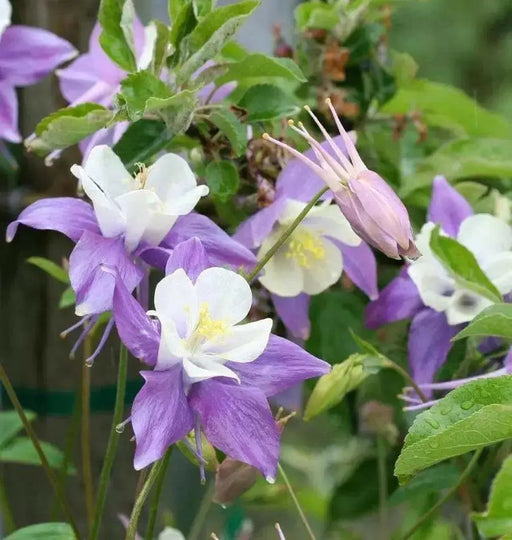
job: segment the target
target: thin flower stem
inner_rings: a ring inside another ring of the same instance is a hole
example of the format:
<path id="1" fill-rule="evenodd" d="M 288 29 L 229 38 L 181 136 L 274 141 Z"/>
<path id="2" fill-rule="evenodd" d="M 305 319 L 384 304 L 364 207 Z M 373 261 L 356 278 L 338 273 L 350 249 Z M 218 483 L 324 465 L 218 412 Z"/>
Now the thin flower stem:
<path id="1" fill-rule="evenodd" d="M 466 467 L 460 476 L 456 484 L 433 506 L 424 514 L 420 518 L 414 525 L 402 538 L 402 540 L 406 540 L 408 539 L 446 502 L 450 499 L 463 484 L 470 474 L 473 468 L 476 464 L 482 452 L 482 448 L 476 451 Z"/>
<path id="2" fill-rule="evenodd" d="M 7 495 L 3 481 L 0 475 L 0 516 L 4 526 L 4 533 L 9 534 L 14 531 L 16 527 L 14 519 Z"/>
<path id="3" fill-rule="evenodd" d="M 94 516 L 94 491 L 92 474 L 91 457 L 90 422 L 90 392 L 91 370 L 84 362 L 91 355 L 92 345 L 91 341 L 92 337 L 90 333 L 85 339 L 83 349 L 84 361 L 82 367 L 81 400 L 81 439 L 82 471 L 88 529 L 91 532 Z"/>
<path id="4" fill-rule="evenodd" d="M 378 482 L 379 494 L 379 519 L 380 537 L 386 540 L 388 537 L 388 526 L 387 503 L 388 490 L 387 479 L 387 470 L 386 463 L 387 455 L 386 442 L 383 436 L 377 435 L 376 441 L 377 445 Z"/>
<path id="5" fill-rule="evenodd" d="M 213 501 L 213 498 L 215 490 L 215 482 L 211 481 L 208 486 L 204 494 L 200 505 L 195 517 L 189 534 L 187 537 L 188 540 L 199 540 L 205 522 L 211 505 Z"/>
<path id="6" fill-rule="evenodd" d="M 300 213 L 269 250 L 258 263 L 254 269 L 246 276 L 247 281 L 251 282 L 259 273 L 276 252 L 286 241 L 312 208 L 328 190 L 328 187 L 324 187 L 319 191 Z"/>
<path id="7" fill-rule="evenodd" d="M 278 462 L 278 469 L 283 479 L 293 501 L 295 505 L 301 520 L 303 523 L 308 533 L 311 540 L 316 540 L 315 534 L 314 534 L 305 514 L 299 502 L 291 484 L 281 464 Z"/>
<path id="8" fill-rule="evenodd" d="M 402 376 L 411 386 L 416 392 L 424 404 L 428 402 L 427 398 L 421 389 L 414 380 L 407 372 L 407 371 L 393 361 L 386 357 L 386 366 L 394 370 Z"/>
<path id="9" fill-rule="evenodd" d="M 129 525 L 127 531 L 126 540 L 134 540 L 136 536 L 137 532 L 138 523 L 143 506 L 155 482 L 159 476 L 163 467 L 164 467 L 165 458 L 162 458 L 153 465 L 145 483 L 138 496 L 133 507 Z"/>
<path id="10" fill-rule="evenodd" d="M 128 353 L 125 347 L 121 345 L 118 370 L 116 397 L 112 425 L 106 449 L 105 458 L 101 472 L 99 481 L 96 504 L 93 523 L 90 536 L 90 540 L 97 540 L 100 528 L 106 496 L 109 484 L 111 471 L 115 456 L 118 442 L 119 434 L 116 430 L 116 426 L 121 423 L 124 409 L 124 403 L 126 386 Z"/>
<path id="11" fill-rule="evenodd" d="M 27 418 L 23 409 L 18 399 L 14 389 L 1 362 L 0 365 L 0 381 L 3 385 L 12 404 L 17 412 L 32 443 L 40 459 L 41 463 L 55 494 L 59 501 L 64 514 L 70 525 L 76 537 L 80 539 L 80 534 L 64 492 L 59 482 L 57 475 L 50 466 L 35 432 Z"/>
<path id="12" fill-rule="evenodd" d="M 157 517 L 159 504 L 164 482 L 172 451 L 172 445 L 167 451 L 163 459 L 163 463 L 158 477 L 156 481 L 155 491 L 152 500 L 148 520 L 145 538 L 147 540 L 152 540 Z"/>

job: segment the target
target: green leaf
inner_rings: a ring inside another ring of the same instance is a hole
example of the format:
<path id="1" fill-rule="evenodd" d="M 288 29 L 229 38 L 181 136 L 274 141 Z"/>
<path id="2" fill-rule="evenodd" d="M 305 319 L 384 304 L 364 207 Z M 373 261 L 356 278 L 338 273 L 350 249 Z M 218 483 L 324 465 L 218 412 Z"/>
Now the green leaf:
<path id="1" fill-rule="evenodd" d="M 68 286 L 63 292 L 60 298 L 59 303 L 58 305 L 59 309 L 62 309 L 72 306 L 76 303 L 76 296 L 72 288 Z"/>
<path id="2" fill-rule="evenodd" d="M 75 540 L 75 536 L 70 525 L 66 523 L 52 522 L 33 525 L 19 529 L 7 536 L 4 540 Z"/>
<path id="3" fill-rule="evenodd" d="M 366 355 L 357 354 L 353 354 L 346 360 L 338 364 L 334 365 L 331 372 L 321 377 L 317 382 L 305 408 L 304 419 L 309 420 L 326 410 L 333 407 L 342 401 L 346 394 L 358 387 L 361 383 L 369 374 L 364 368 L 363 361 Z"/>
<path id="4" fill-rule="evenodd" d="M 469 324 L 469 325 L 465 328 L 452 339 L 456 340 L 468 337 L 483 337 L 492 336 L 501 337 L 507 339 L 512 339 L 512 304 L 502 303 L 490 306 L 477 315 Z"/>
<path id="5" fill-rule="evenodd" d="M 164 82 L 148 70 L 144 70 L 130 75 L 121 82 L 121 89 L 129 116 L 133 120 L 139 120 L 147 110 L 147 102 L 151 99 L 166 99 L 172 96 L 171 90 Z"/>
<path id="6" fill-rule="evenodd" d="M 193 73 L 198 69 L 208 60 L 213 58 L 232 37 L 247 18 L 260 4 L 260 0 L 247 0 L 233 4 L 217 8 L 203 18 L 193 30 L 183 41 L 181 47 L 181 54 L 185 60 L 176 76 L 177 84 L 180 85 L 189 80 Z"/>
<path id="7" fill-rule="evenodd" d="M 230 81 L 242 81 L 254 78 L 278 78 L 301 82 L 307 81 L 299 66 L 289 58 L 278 58 L 269 56 L 262 53 L 253 53 L 245 56 L 241 61 L 229 64 L 227 72 L 217 80 L 217 84 L 223 84 Z"/>
<path id="8" fill-rule="evenodd" d="M 241 123 L 237 116 L 233 112 L 228 109 L 215 109 L 209 117 L 209 120 L 226 136 L 230 143 L 235 156 L 241 156 L 246 149 L 247 145 L 247 127 Z"/>
<path id="9" fill-rule="evenodd" d="M 173 24 L 174 24 L 178 16 L 184 5 L 192 3 L 190 0 L 168 0 L 168 10 L 169 18 Z"/>
<path id="10" fill-rule="evenodd" d="M 44 118 L 36 127 L 35 132 L 36 137 L 30 140 L 27 139 L 26 145 L 28 149 L 44 156 L 56 149 L 62 149 L 77 143 L 110 123 L 114 116 L 113 112 L 95 103 L 85 103 L 74 107 L 68 107 L 57 111 Z"/>
<path id="11" fill-rule="evenodd" d="M 174 135 L 185 132 L 188 128 L 193 118 L 193 114 L 197 104 L 197 99 L 194 91 L 185 90 L 167 98 L 150 97 L 146 103 L 146 112 L 156 112 L 166 124 L 169 131 Z"/>
<path id="12" fill-rule="evenodd" d="M 301 32 L 309 28 L 324 29 L 329 31 L 334 29 L 334 27 L 340 22 L 340 11 L 336 6 L 327 4 L 319 1 L 300 3 L 295 10 L 295 18 L 297 27 Z"/>
<path id="13" fill-rule="evenodd" d="M 407 435 L 400 455 L 395 465 L 395 474 L 402 484 L 416 473 L 441 461 L 512 438 L 512 376 L 506 376 L 472 381 L 452 391 L 426 411 L 417 416 Z"/>
<path id="14" fill-rule="evenodd" d="M 400 193 L 403 198 L 419 188 L 430 188 L 433 178 L 441 172 L 450 181 L 463 178 L 480 177 L 512 177 L 512 155 L 510 151 L 511 141 L 507 139 L 491 138 L 465 138 L 447 143 L 419 163 L 415 170 L 404 178 Z"/>
<path id="15" fill-rule="evenodd" d="M 487 511 L 482 513 L 473 513 L 472 518 L 476 523 L 481 534 L 486 537 L 492 537 L 504 535 L 512 532 L 512 456 L 509 456 L 503 463 L 501 468 L 494 479 L 489 497 Z"/>
<path id="16" fill-rule="evenodd" d="M 7 463 L 14 463 L 32 465 L 41 465 L 40 459 L 31 441 L 28 437 L 18 437 L 5 444 L 0 448 L 0 462 Z M 51 468 L 59 469 L 62 467 L 63 455 L 61 451 L 53 445 L 44 441 L 40 441 L 41 446 Z"/>
<path id="17" fill-rule="evenodd" d="M 123 69 L 128 72 L 135 71 L 137 67 L 134 51 L 132 31 L 133 33 L 133 20 L 134 8 L 131 0 L 101 0 L 98 16 L 98 20 L 102 28 L 102 32 L 100 36 L 100 43 L 103 49 L 108 56 Z"/>
<path id="18" fill-rule="evenodd" d="M 430 247 L 435 255 L 450 273 L 458 284 L 483 296 L 494 302 L 501 302 L 502 298 L 499 291 L 481 269 L 474 255 L 464 246 L 452 238 L 441 235 L 439 226 L 436 226 L 432 232 L 430 240 Z"/>
<path id="19" fill-rule="evenodd" d="M 41 257 L 30 257 L 27 262 L 39 268 L 57 280 L 65 284 L 69 284 L 70 282 L 68 274 L 63 268 L 52 261 L 48 259 Z"/>
<path id="20" fill-rule="evenodd" d="M 204 17 L 211 12 L 214 3 L 213 0 L 192 0 L 193 7 L 196 18 Z"/>
<path id="21" fill-rule="evenodd" d="M 147 161 L 147 149 L 163 136 L 169 137 L 167 129 L 163 122 L 155 120 L 143 119 L 130 124 L 128 128 L 114 147 L 114 151 L 125 164 L 139 162 L 143 162 Z"/>
<path id="22" fill-rule="evenodd" d="M 237 169 L 232 162 L 223 160 L 225 161 L 214 161 L 209 163 L 205 171 L 206 182 L 213 197 L 224 203 L 231 198 L 237 192 L 239 185 L 239 177 Z"/>
<path id="23" fill-rule="evenodd" d="M 3 447 L 3 445 L 17 434 L 23 428 L 23 424 L 17 412 L 8 410 L 10 411 L 0 411 L 0 447 Z M 36 417 L 35 413 L 31 411 L 25 410 L 25 414 L 29 422 L 33 421 Z"/>
<path id="24" fill-rule="evenodd" d="M 402 86 L 392 99 L 383 106 L 381 112 L 392 114 L 405 114 L 415 111 L 420 111 L 427 125 L 450 129 L 459 136 L 468 135 L 480 137 L 512 138 L 512 126 L 501 116 L 486 110 L 460 90 L 445 84 L 418 79 L 412 81 L 406 86 Z"/>
<path id="25" fill-rule="evenodd" d="M 392 63 L 392 72 L 398 86 L 403 86 L 411 82 L 414 78 L 418 70 L 418 65 L 410 54 L 392 51 L 391 55 Z"/>
<path id="26" fill-rule="evenodd" d="M 265 84 L 251 86 L 238 102 L 239 106 L 247 110 L 249 114 L 247 121 L 250 122 L 266 121 L 288 116 L 292 116 L 298 112 L 299 107 L 293 103 L 293 98 L 276 86 Z"/>
<path id="27" fill-rule="evenodd" d="M 156 34 L 151 61 L 148 68 L 151 72 L 157 76 L 159 76 L 163 67 L 164 67 L 169 50 L 170 31 L 168 26 L 161 21 L 155 20 L 151 23 L 155 28 Z"/>
<path id="28" fill-rule="evenodd" d="M 175 47 L 176 51 L 175 55 L 177 60 L 183 39 L 194 29 L 197 23 L 192 4 L 191 4 L 190 0 L 182 1 L 184 0 L 178 0 L 179 6 L 174 7 L 175 15 L 171 17 L 172 24 L 170 34 L 170 43 Z"/>
<path id="29" fill-rule="evenodd" d="M 446 464 L 441 464 L 421 472 L 405 485 L 401 486 L 393 492 L 389 499 L 389 504 L 393 506 L 412 501 L 411 499 L 429 494 L 437 494 L 444 490 L 449 489 L 456 484 L 460 476 L 460 472 L 454 464 L 448 463 Z"/>

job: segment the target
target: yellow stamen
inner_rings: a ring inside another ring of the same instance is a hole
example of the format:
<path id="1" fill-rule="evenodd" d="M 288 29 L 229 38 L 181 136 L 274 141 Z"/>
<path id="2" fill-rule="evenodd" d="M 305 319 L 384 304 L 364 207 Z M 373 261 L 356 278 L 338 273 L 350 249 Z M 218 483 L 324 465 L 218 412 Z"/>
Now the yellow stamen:
<path id="1" fill-rule="evenodd" d="M 136 180 L 138 180 L 140 187 L 140 189 L 144 189 L 148 178 L 148 169 L 144 163 L 136 163 L 136 167 L 138 168 L 138 171 L 135 176 Z"/>
<path id="2" fill-rule="evenodd" d="M 308 231 L 300 231 L 295 233 L 287 244 L 287 249 L 285 253 L 285 257 L 295 259 L 299 266 L 306 268 L 310 268 L 312 260 L 320 260 L 324 259 L 326 255 L 325 248 L 319 237 Z"/>
<path id="3" fill-rule="evenodd" d="M 195 336 L 200 336 L 208 340 L 211 340 L 217 337 L 227 334 L 229 330 L 229 324 L 224 320 L 216 320 L 211 317 L 208 305 L 205 301 L 200 308 L 198 325 L 196 326 Z"/>

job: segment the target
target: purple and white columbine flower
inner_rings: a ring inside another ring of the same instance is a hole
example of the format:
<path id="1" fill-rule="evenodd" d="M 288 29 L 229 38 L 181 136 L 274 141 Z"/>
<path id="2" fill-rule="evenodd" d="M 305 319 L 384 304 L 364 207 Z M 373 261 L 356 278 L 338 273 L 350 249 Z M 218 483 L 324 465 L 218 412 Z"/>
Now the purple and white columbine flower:
<path id="1" fill-rule="evenodd" d="M 210 442 L 230 457 L 257 467 L 270 482 L 275 478 L 279 449 L 279 429 L 272 415 L 267 398 L 306 379 L 327 373 L 331 367 L 291 342 L 270 333 L 272 324 L 270 319 L 241 324 L 253 303 L 250 285 L 238 274 L 222 268 L 212 267 L 199 240 L 195 237 L 177 246 L 168 260 L 167 275 L 155 288 L 155 309 L 146 314 L 125 286 L 122 279 L 115 279 L 114 316 L 120 337 L 132 354 L 155 369 L 141 372 L 146 382 L 134 400 L 131 415 L 136 444 L 134 463 L 135 469 L 141 469 L 162 457 L 168 447 L 195 429 L 197 442 L 202 429 Z M 106 276 L 110 269 L 104 268 Z"/>
<path id="2" fill-rule="evenodd" d="M 344 269 L 354 283 L 372 299 L 378 296 L 376 262 L 371 249 L 354 233 L 348 222 L 326 195 L 321 203 L 313 208 L 285 243 L 265 266 L 260 281 L 270 292 L 276 311 L 290 332 L 297 338 L 308 339 L 310 331 L 310 323 L 308 313 L 310 296 L 324 291 L 338 281 Z M 258 258 L 262 257 L 303 209 L 308 201 L 322 188 L 323 182 L 302 160 L 294 159 L 289 162 L 278 177 L 276 184 L 276 196 L 274 202 L 243 222 L 233 237 L 249 248 L 258 251 Z M 341 137 L 335 137 L 333 142 L 343 153 L 344 147 Z M 326 153 L 334 154 L 333 148 L 325 141 L 321 146 Z M 313 157 L 313 149 L 304 154 L 308 160 Z"/>
<path id="3" fill-rule="evenodd" d="M 375 328 L 390 322 L 412 318 L 409 334 L 408 354 L 411 373 L 428 395 L 438 386 L 431 384 L 437 370 L 443 365 L 451 348 L 451 338 L 459 332 L 464 324 L 470 321 L 491 303 L 487 299 L 458 285 L 431 251 L 429 245 L 430 236 L 435 224 L 440 224 L 443 233 L 456 239 L 474 254 L 481 268 L 501 293 L 506 294 L 512 291 L 512 229 L 508 224 L 494 216 L 486 214 L 474 214 L 468 202 L 442 177 L 434 178 L 432 197 L 428 212 L 428 221 L 417 238 L 418 246 L 424 256 L 405 267 L 397 277 L 381 291 L 379 298 L 369 304 L 366 314 L 367 327 Z"/>
<path id="4" fill-rule="evenodd" d="M 100 314 L 111 309 L 114 286 L 111 280 L 99 267 L 105 265 L 116 269 L 130 292 L 148 276 L 143 270 L 145 262 L 163 268 L 174 246 L 184 238 L 201 235 L 210 256 L 216 263 L 232 265 L 236 267 L 255 264 L 254 256 L 206 217 L 190 213 L 200 198 L 208 193 L 207 186 L 198 186 L 193 173 L 185 160 L 176 154 L 165 154 L 147 169 L 142 167 L 136 176 L 132 177 L 116 154 L 108 146 L 98 146 L 92 150 L 84 166 L 73 165 L 72 172 L 80 181 L 81 186 L 93 204 L 74 198 L 56 198 L 40 200 L 28 207 L 7 227 L 7 241 L 12 240 L 20 223 L 33 228 L 59 231 L 75 241 L 76 245 L 70 256 L 69 272 L 71 285 L 76 295 L 76 314 L 85 318 L 71 329 L 84 325 L 84 329 L 73 350 L 81 343 Z M 89 361 L 97 357 L 114 321 L 110 321 L 97 349 Z"/>
<path id="5" fill-rule="evenodd" d="M 360 157 L 350 137 L 343 127 L 329 99 L 325 101 L 329 107 L 347 152 L 348 156 L 344 153 L 331 137 L 309 107 L 304 107 L 320 130 L 332 152 L 328 152 L 326 146 L 322 145 L 312 137 L 301 122 L 297 127 L 290 121 L 290 126 L 309 143 L 313 151 L 316 161 L 299 152 L 292 147 L 265 134 L 264 138 L 286 149 L 310 168 L 316 175 L 322 179 L 332 192 L 335 200 L 342 212 L 359 236 L 369 244 L 377 248 L 389 257 L 396 258 L 404 257 L 415 258 L 420 255 L 414 243 L 411 226 L 407 210 L 390 186 L 376 173 L 368 169 Z"/>
<path id="6" fill-rule="evenodd" d="M 0 0 L 0 138 L 14 143 L 21 142 L 21 136 L 18 129 L 18 103 L 16 93 L 16 88 L 35 84 L 49 74 L 59 65 L 71 59 L 76 55 L 76 51 L 72 45 L 66 41 L 43 29 L 17 25 L 10 25 L 12 8 L 8 0 Z"/>

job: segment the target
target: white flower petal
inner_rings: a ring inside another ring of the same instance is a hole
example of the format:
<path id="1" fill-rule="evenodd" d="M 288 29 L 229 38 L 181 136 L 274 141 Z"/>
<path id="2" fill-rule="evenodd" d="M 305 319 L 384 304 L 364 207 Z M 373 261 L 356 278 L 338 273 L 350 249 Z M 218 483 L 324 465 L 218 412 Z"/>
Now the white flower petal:
<path id="1" fill-rule="evenodd" d="M 412 263 L 408 269 L 408 273 L 417 288 L 421 298 L 424 304 L 438 311 L 444 311 L 450 303 L 450 299 L 455 290 L 455 282 L 447 273 L 443 266 L 435 259 L 433 255 L 427 255 Z"/>
<path id="2" fill-rule="evenodd" d="M 313 208 L 303 221 L 301 225 L 306 228 L 321 236 L 327 236 L 338 240 L 344 244 L 351 246 L 356 246 L 360 244 L 362 240 L 353 230 L 348 221 L 340 211 L 338 205 L 333 204 L 329 205 L 321 205 Z"/>
<path id="3" fill-rule="evenodd" d="M 11 23 L 12 8 L 9 0 L 0 0 L 0 37 L 4 31 Z"/>
<path id="4" fill-rule="evenodd" d="M 158 245 L 162 241 L 172 228 L 179 216 L 162 213 L 152 213 L 150 217 L 143 235 L 143 240 L 154 246 Z"/>
<path id="5" fill-rule="evenodd" d="M 161 327 L 161 338 L 159 348 L 157 364 L 155 367 L 156 370 L 165 370 L 172 366 L 181 362 L 183 357 L 186 353 L 183 341 L 180 337 L 176 326 L 172 320 L 161 316 L 159 319 Z"/>
<path id="6" fill-rule="evenodd" d="M 269 318 L 232 327 L 226 335 L 219 336 L 218 339 L 206 342 L 202 349 L 202 353 L 217 356 L 226 361 L 245 363 L 254 361 L 262 354 L 268 343 L 272 326 L 272 320 Z"/>
<path id="7" fill-rule="evenodd" d="M 312 295 L 318 294 L 325 290 L 338 281 L 341 276 L 343 268 L 343 259 L 340 250 L 328 240 L 322 238 L 321 243 L 324 250 L 324 257 L 320 259 L 311 259 L 310 266 L 303 268 L 303 292 Z"/>
<path id="8" fill-rule="evenodd" d="M 126 169 L 120 159 L 109 146 L 104 145 L 100 145 L 93 148 L 90 153 L 84 166 L 86 173 L 107 196 L 113 199 L 127 192 L 138 189 L 139 185 Z"/>
<path id="9" fill-rule="evenodd" d="M 512 291 L 512 252 L 507 251 L 490 258 L 482 265 L 482 269 L 487 276 L 502 294 L 506 294 Z"/>
<path id="10" fill-rule="evenodd" d="M 226 377 L 234 379 L 240 382 L 238 375 L 232 371 L 232 370 L 220 363 L 213 362 L 206 358 L 194 357 L 193 359 L 183 358 L 183 365 L 186 385 L 195 383 L 215 377 Z"/>
<path id="11" fill-rule="evenodd" d="M 176 154 L 168 153 L 158 159 L 147 171 L 147 179 L 144 188 L 155 191 L 165 204 L 172 203 L 173 199 L 181 196 L 192 190 L 198 185 L 194 174 L 186 160 Z"/>
<path id="12" fill-rule="evenodd" d="M 504 251 L 510 251 L 512 248 L 512 228 L 506 223 L 494 216 L 487 214 L 478 214 L 469 217 L 462 222 L 457 239 L 462 244 L 470 250 L 481 264 L 490 258 Z"/>
<path id="13" fill-rule="evenodd" d="M 470 321 L 484 309 L 493 303 L 485 298 L 471 291 L 461 289 L 455 292 L 446 311 L 447 320 L 450 325 L 456 325 Z"/>
<path id="14" fill-rule="evenodd" d="M 167 319 L 172 320 L 176 327 L 179 336 L 183 338 L 189 338 L 197 324 L 199 315 L 198 304 L 195 288 L 192 282 L 183 269 L 179 269 L 162 279 L 156 286 L 154 298 L 155 310 L 160 320 Z"/>
<path id="15" fill-rule="evenodd" d="M 263 274 L 259 279 L 263 286 L 273 293 L 279 296 L 288 297 L 298 296 L 303 290 L 303 271 L 294 258 L 287 256 L 285 250 L 279 250 L 267 263 L 264 267 Z M 260 259 L 268 250 L 268 237 L 263 244 L 258 256 Z"/>
<path id="16" fill-rule="evenodd" d="M 124 216 L 120 209 L 113 200 L 108 197 L 88 175 L 84 169 L 78 165 L 73 165 L 70 170 L 74 176 L 79 179 L 82 188 L 93 204 L 97 220 L 102 233 L 106 237 L 114 237 L 123 233 L 126 225 L 126 221 Z"/>
<path id="17" fill-rule="evenodd" d="M 250 286 L 244 278 L 235 272 L 221 268 L 214 267 L 204 270 L 198 277 L 195 284 L 195 289 L 199 306 L 206 303 L 210 317 L 215 320 L 223 321 L 230 325 L 234 325 L 244 319 L 247 315 L 252 304 L 252 294 Z"/>
<path id="18" fill-rule="evenodd" d="M 144 27 L 144 46 L 137 63 L 138 70 L 143 70 L 148 68 L 152 60 L 156 42 L 157 36 L 157 28 L 155 23 L 151 21 L 151 23 Z"/>

